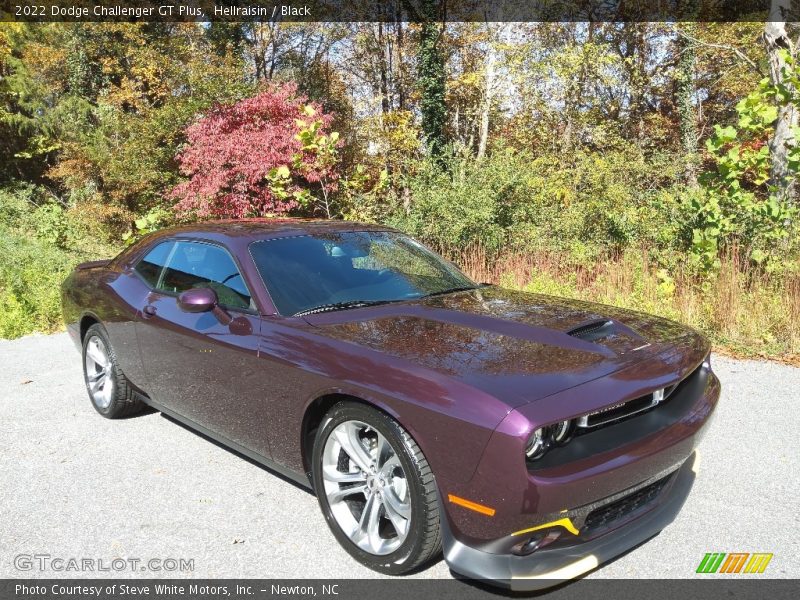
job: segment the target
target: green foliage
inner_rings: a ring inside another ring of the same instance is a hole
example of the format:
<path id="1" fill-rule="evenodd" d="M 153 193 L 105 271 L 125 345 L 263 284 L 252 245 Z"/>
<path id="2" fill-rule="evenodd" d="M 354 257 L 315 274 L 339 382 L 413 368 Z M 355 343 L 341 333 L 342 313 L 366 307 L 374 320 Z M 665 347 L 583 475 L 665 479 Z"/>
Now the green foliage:
<path id="1" fill-rule="evenodd" d="M 471 158 L 449 158 L 445 164 L 445 169 L 436 158 L 426 160 L 421 166 L 418 173 L 408 179 L 408 185 L 413 201 L 408 213 L 399 211 L 390 218 L 394 225 L 407 230 L 441 248 L 461 247 L 478 243 L 490 250 L 498 250 L 506 237 L 505 232 L 511 225 L 514 199 L 519 197 L 518 192 L 525 182 L 513 168 L 498 154 L 497 159 L 480 163 Z"/>
<path id="2" fill-rule="evenodd" d="M 498 149 L 481 161 L 469 156 L 451 157 L 443 168 L 433 160 L 426 161 L 407 182 L 413 199 L 407 212 L 399 208 L 390 217 L 390 223 L 409 231 L 440 248 L 448 250 L 480 245 L 490 256 L 506 248 L 522 251 L 552 250 L 568 254 L 575 263 L 590 262 L 599 256 L 617 253 L 627 247 L 645 245 L 663 249 L 677 249 L 682 243 L 681 199 L 677 188 L 672 187 L 680 176 L 679 166 L 667 156 L 646 157 L 635 149 L 598 153 L 576 152 L 566 161 L 562 157 L 547 155 L 537 157 L 509 149 Z"/>
<path id="3" fill-rule="evenodd" d="M 203 30 L 192 24 L 71 24 L 25 24 L 8 36 L 11 51 L 4 64 L 0 60 L 0 105 L 10 109 L 0 113 L 0 157 L 10 168 L 0 170 L 0 182 L 14 172 L 22 180 L 44 183 L 68 195 L 77 190 L 93 190 L 96 194 L 83 194 L 84 199 L 102 203 L 105 208 L 96 215 L 117 238 L 132 228 L 133 220 L 164 203 L 162 194 L 177 182 L 178 175 L 174 157 L 187 123 L 215 103 L 238 99 L 252 92 L 255 86 L 237 75 L 242 68 L 241 58 L 233 52 L 211 52 L 212 43 Z"/>
<path id="4" fill-rule="evenodd" d="M 391 191 L 389 175 L 387 169 L 383 169 L 373 178 L 364 165 L 356 165 L 351 174 L 340 181 L 339 209 L 343 219 L 362 222 L 379 222 L 384 220 L 391 209 L 390 204 L 387 200 Z"/>
<path id="5" fill-rule="evenodd" d="M 438 157 L 444 152 L 446 142 L 444 130 L 447 119 L 447 111 L 445 101 L 446 78 L 444 60 L 439 43 L 441 37 L 436 15 L 437 2 L 433 0 L 423 0 L 422 10 L 426 20 L 421 25 L 418 59 L 418 84 L 420 91 L 420 109 L 422 117 L 422 130 L 431 155 Z"/>
<path id="6" fill-rule="evenodd" d="M 6 188 L 0 188 L 0 215 L 3 223 L 9 226 L 16 226 L 32 233 L 34 237 L 47 245 L 62 249 L 66 249 L 72 244 L 75 233 L 74 228 L 65 216 L 65 210 L 62 204 L 45 190 L 31 185 L 20 184 Z"/>
<path id="7" fill-rule="evenodd" d="M 692 197 L 689 205 L 693 222 L 691 259 L 703 274 L 719 269 L 719 253 L 726 247 L 737 245 L 746 249 L 751 260 L 770 269 L 780 268 L 793 237 L 792 221 L 797 217 L 797 208 L 792 198 L 782 198 L 769 183 L 771 160 L 768 143 L 778 112 L 778 106 L 792 104 L 800 110 L 800 100 L 793 91 L 793 83 L 800 75 L 795 61 L 785 53 L 784 85 L 773 86 L 768 79 L 762 80 L 757 88 L 736 105 L 737 125 L 715 125 L 713 135 L 705 142 L 716 168 L 702 176 L 703 191 Z M 794 180 L 800 161 L 800 150 L 795 143 L 789 147 L 789 166 Z"/>
<path id="8" fill-rule="evenodd" d="M 294 137 L 301 145 L 298 151 L 291 156 L 291 169 L 286 165 L 280 165 L 269 170 L 266 176 L 267 187 L 277 203 L 296 205 L 304 210 L 321 212 L 328 218 L 334 216 L 335 209 L 332 205 L 331 193 L 336 189 L 338 182 L 338 174 L 336 170 L 340 161 L 338 149 L 339 139 L 339 132 L 324 133 L 324 120 L 312 118 L 316 115 L 315 107 L 306 104 L 303 112 L 307 119 L 295 119 L 299 131 Z M 315 183 L 319 186 L 319 194 L 315 195 L 306 187 L 295 186 L 292 169 L 295 175 L 305 177 L 307 181 Z"/>
<path id="9" fill-rule="evenodd" d="M 576 285 L 574 275 L 570 277 L 559 278 L 548 272 L 535 272 L 528 283 L 521 288 L 527 292 L 569 298 L 577 298 L 581 295 Z M 512 273 L 504 273 L 500 280 L 500 284 L 506 287 L 514 288 L 516 287 Z"/>
<path id="10" fill-rule="evenodd" d="M 132 244 L 143 236 L 163 228 L 173 223 L 175 218 L 173 212 L 162 206 L 156 206 L 141 216 L 134 220 L 133 228 L 122 235 L 122 241 L 127 245 Z"/>
<path id="11" fill-rule="evenodd" d="M 19 185 L 8 188 L 0 188 L 0 303 L 3 307 L 0 317 L 0 337 L 11 338 L 37 331 L 51 331 L 61 326 L 60 285 L 76 263 L 115 254 L 116 250 L 97 240 L 81 215 L 57 202 L 46 190 L 28 185 Z"/>
<path id="12" fill-rule="evenodd" d="M 4 227 L 0 227 L 0 300 L 5 308 L 0 315 L 0 337 L 16 337 L 35 331 L 50 331 L 60 326 L 61 314 L 59 286 L 73 265 L 70 255 L 42 241 L 13 233 Z"/>
<path id="13" fill-rule="evenodd" d="M 306 105 L 304 112 L 306 118 L 296 120 L 299 130 L 295 137 L 301 144 L 301 150 L 292 156 L 292 165 L 296 172 L 303 175 L 308 181 L 318 184 L 319 192 L 317 196 L 311 194 L 307 187 L 293 192 L 296 202 L 302 207 L 306 208 L 310 206 L 321 212 L 329 219 L 336 214 L 331 195 L 338 187 L 340 157 L 339 148 L 339 132 L 333 131 L 328 134 L 325 133 L 325 122 L 319 118 L 315 118 L 317 112 L 312 105 Z"/>

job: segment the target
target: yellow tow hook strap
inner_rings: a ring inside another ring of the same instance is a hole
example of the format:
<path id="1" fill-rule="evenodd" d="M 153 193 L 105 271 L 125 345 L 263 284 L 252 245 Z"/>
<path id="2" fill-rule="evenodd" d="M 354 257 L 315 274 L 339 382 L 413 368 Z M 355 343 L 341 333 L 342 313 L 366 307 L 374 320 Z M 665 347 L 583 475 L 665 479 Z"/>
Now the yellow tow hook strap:
<path id="1" fill-rule="evenodd" d="M 574 525 L 569 517 L 565 517 L 558 520 L 546 523 L 529 528 L 517 531 L 511 534 L 513 536 L 524 534 L 547 528 L 560 526 L 575 535 L 579 535 L 579 530 Z"/>

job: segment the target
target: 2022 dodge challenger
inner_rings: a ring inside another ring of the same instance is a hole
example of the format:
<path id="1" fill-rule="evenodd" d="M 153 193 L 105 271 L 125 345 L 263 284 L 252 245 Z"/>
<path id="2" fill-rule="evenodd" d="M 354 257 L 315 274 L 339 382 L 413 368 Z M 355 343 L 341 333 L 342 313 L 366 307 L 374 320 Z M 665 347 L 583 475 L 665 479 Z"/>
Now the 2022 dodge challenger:
<path id="1" fill-rule="evenodd" d="M 538 589 L 580 575 L 658 533 L 676 517 L 695 480 L 696 447 L 719 399 L 720 385 L 709 364 L 709 343 L 693 330 L 662 318 L 600 305 L 512 291 L 473 282 L 450 263 L 398 231 L 372 225 L 287 219 L 211 222 L 169 229 L 147 236 L 112 260 L 80 264 L 62 285 L 63 309 L 69 333 L 82 353 L 85 382 L 93 407 L 106 418 L 128 416 L 147 404 L 314 490 L 334 537 L 359 562 L 382 573 L 405 574 L 442 552 L 453 572 L 517 589 Z"/>

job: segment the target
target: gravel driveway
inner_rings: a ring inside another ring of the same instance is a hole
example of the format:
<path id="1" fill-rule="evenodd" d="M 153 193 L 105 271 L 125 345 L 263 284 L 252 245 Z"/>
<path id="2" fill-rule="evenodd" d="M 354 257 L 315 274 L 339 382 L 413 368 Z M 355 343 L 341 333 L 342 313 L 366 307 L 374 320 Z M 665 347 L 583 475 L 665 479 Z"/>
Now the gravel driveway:
<path id="1" fill-rule="evenodd" d="M 153 412 L 121 421 L 103 420 L 91 407 L 82 382 L 79 356 L 66 334 L 28 337 L 0 344 L 0 577 L 68 576 L 51 570 L 17 571 L 13 558 L 19 554 L 48 554 L 54 557 L 124 558 L 194 560 L 191 577 L 361 578 L 377 576 L 351 559 L 332 537 L 311 494 Z M 691 578 L 705 552 L 774 552 L 767 575 L 784 578 L 800 576 L 800 551 L 797 533 L 800 529 L 800 453 L 798 449 L 800 369 L 772 363 L 714 358 L 713 364 L 723 383 L 723 394 L 714 423 L 702 443 L 700 477 L 678 520 L 653 540 L 589 575 L 602 578 Z M 442 559 L 414 577 L 447 578 L 452 576 Z"/>

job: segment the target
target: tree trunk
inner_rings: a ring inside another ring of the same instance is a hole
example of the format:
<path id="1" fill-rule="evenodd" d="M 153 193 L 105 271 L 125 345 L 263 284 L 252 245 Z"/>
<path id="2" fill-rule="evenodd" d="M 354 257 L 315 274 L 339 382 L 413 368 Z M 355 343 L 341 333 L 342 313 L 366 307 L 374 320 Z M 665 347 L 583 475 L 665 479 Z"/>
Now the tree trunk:
<path id="1" fill-rule="evenodd" d="M 401 194 L 402 198 L 403 207 L 406 215 L 409 215 L 411 211 L 411 194 L 410 190 L 407 186 L 403 186 Z"/>
<path id="2" fill-rule="evenodd" d="M 396 68 L 397 75 L 395 79 L 398 98 L 398 110 L 405 110 L 406 106 L 406 99 L 404 73 L 404 35 L 402 17 L 398 3 L 398 12 L 396 26 L 397 67 Z"/>
<path id="3" fill-rule="evenodd" d="M 645 134 L 646 97 L 647 87 L 649 81 L 649 77 L 647 73 L 648 45 L 646 37 L 647 29 L 647 23 L 640 24 L 636 23 L 636 51 L 635 56 L 636 60 L 635 64 L 636 66 L 634 84 L 636 90 L 635 97 L 636 132 L 637 142 L 640 146 L 644 142 Z"/>
<path id="4" fill-rule="evenodd" d="M 481 109 L 480 122 L 479 142 L 477 154 L 477 158 L 480 159 L 484 157 L 486 151 L 488 140 L 490 114 L 493 97 L 494 87 L 495 63 L 495 52 L 492 43 L 492 36 L 490 35 L 487 41 L 487 53 L 485 63 L 485 83 Z"/>
<path id="5" fill-rule="evenodd" d="M 575 123 L 579 118 L 590 70 L 593 68 L 590 62 L 591 51 L 589 45 L 593 44 L 597 27 L 596 23 L 590 22 L 587 27 L 587 33 L 582 52 L 581 65 L 577 76 L 568 85 L 565 93 L 564 120 L 565 124 L 561 138 L 561 145 L 562 151 L 567 152 L 571 148 Z M 579 43 L 574 29 L 577 25 L 573 24 L 573 43 L 577 45 Z"/>
<path id="6" fill-rule="evenodd" d="M 797 111 L 791 101 L 778 105 L 778 114 L 773 134 L 769 142 L 770 160 L 770 185 L 774 187 L 776 197 L 782 201 L 791 201 L 794 190 L 794 178 L 789 168 L 789 151 L 796 143 L 792 134 L 792 128 L 797 125 L 798 119 Z M 783 71 L 786 62 L 781 51 L 785 50 L 794 57 L 794 46 L 786 31 L 785 15 L 788 8 L 788 0 L 772 0 L 770 14 L 763 36 L 768 58 L 771 81 L 773 85 L 789 85 L 784 80 Z"/>
<path id="7" fill-rule="evenodd" d="M 623 60 L 628 80 L 628 89 L 629 101 L 627 122 L 626 127 L 629 139 L 638 145 L 642 145 L 645 135 L 645 118 L 647 106 L 647 98 L 648 86 L 651 82 L 647 72 L 648 49 L 647 34 L 648 24 L 643 22 L 627 22 L 622 24 L 618 42 L 622 45 L 619 50 L 620 55 Z"/>
<path id="8" fill-rule="evenodd" d="M 381 103 L 382 114 L 386 115 L 390 110 L 387 59 L 387 47 L 384 32 L 383 23 L 378 22 L 377 28 L 378 45 L 380 49 L 380 59 L 379 67 Z"/>
<path id="9" fill-rule="evenodd" d="M 695 62 L 695 44 L 692 39 L 695 35 L 695 26 L 692 22 L 680 25 L 689 37 L 679 35 L 677 39 L 679 53 L 676 77 L 677 88 L 676 92 L 681 146 L 684 154 L 684 176 L 686 184 L 693 188 L 697 187 L 697 144 L 698 140 L 696 111 L 694 106 L 695 90 L 694 74 Z"/>

